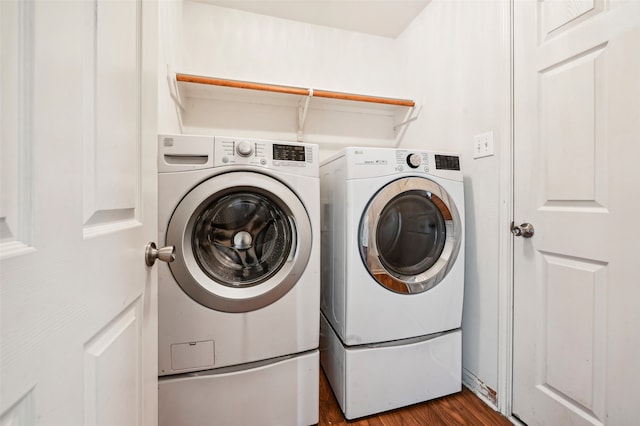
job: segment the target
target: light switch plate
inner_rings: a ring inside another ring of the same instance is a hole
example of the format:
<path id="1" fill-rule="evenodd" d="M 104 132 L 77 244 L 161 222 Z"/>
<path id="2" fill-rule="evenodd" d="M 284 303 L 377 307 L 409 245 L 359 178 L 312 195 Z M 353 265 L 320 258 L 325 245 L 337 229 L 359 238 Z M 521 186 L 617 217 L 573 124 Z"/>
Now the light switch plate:
<path id="1" fill-rule="evenodd" d="M 474 153 L 474 158 L 480 158 L 494 155 L 494 151 L 493 132 L 489 132 L 474 136 L 474 147 L 473 145 Z"/>

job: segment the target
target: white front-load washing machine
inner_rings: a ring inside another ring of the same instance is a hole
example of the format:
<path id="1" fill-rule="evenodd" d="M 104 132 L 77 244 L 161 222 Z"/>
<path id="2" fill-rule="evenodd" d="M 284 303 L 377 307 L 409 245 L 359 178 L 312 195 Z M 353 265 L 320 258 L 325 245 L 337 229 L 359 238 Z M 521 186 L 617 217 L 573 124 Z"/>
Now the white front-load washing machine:
<path id="1" fill-rule="evenodd" d="M 175 261 L 159 265 L 158 300 L 159 424 L 167 426 L 240 425 L 307 425 L 318 423 L 320 262 L 319 163 L 317 145 L 239 138 L 186 135 L 160 135 L 158 139 L 159 241 L 175 248 Z"/>
<path id="2" fill-rule="evenodd" d="M 321 363 L 345 416 L 352 419 L 412 404 L 456 392 L 461 389 L 461 326 L 464 284 L 464 200 L 463 181 L 458 155 L 418 150 L 382 148 L 347 148 L 322 162 L 320 169 L 321 180 L 322 278 L 320 351 Z"/>

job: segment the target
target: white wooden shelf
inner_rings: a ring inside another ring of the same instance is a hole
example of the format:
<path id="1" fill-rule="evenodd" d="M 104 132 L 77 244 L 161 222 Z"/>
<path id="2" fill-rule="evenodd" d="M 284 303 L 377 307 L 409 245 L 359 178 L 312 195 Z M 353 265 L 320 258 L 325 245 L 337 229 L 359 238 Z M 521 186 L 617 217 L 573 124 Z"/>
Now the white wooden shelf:
<path id="1" fill-rule="evenodd" d="M 304 127 L 310 105 L 315 109 L 348 112 L 396 117 L 401 116 L 399 122 L 393 124 L 394 132 L 418 117 L 421 108 L 416 109 L 416 105 L 413 100 L 346 93 L 317 89 L 233 80 L 179 73 L 170 73 L 169 77 L 172 88 L 172 97 L 184 112 L 186 101 L 190 98 L 223 100 L 271 105 L 294 106 L 298 112 L 298 141 L 302 140 Z"/>

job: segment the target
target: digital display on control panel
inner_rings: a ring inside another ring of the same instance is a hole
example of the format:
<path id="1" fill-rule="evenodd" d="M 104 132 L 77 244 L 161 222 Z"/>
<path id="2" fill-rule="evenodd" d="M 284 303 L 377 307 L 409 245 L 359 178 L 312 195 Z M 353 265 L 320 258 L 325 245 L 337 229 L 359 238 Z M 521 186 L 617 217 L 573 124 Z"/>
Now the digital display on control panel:
<path id="1" fill-rule="evenodd" d="M 292 161 L 306 162 L 305 151 L 305 146 L 294 146 L 290 145 L 274 144 L 273 147 L 273 160 Z"/>
<path id="2" fill-rule="evenodd" d="M 454 170 L 459 171 L 460 169 L 459 156 L 435 155 L 435 159 L 436 169 L 445 170 Z"/>

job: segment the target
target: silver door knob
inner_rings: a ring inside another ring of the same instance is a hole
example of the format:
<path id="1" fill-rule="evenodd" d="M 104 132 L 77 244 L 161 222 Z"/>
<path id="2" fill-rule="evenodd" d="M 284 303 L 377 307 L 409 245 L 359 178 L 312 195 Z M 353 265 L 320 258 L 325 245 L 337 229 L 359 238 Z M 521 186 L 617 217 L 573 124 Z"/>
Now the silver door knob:
<path id="1" fill-rule="evenodd" d="M 145 249 L 145 262 L 147 266 L 153 266 L 156 260 L 157 259 L 169 263 L 175 260 L 175 246 L 169 246 L 157 249 L 155 242 L 149 242 Z"/>
<path id="2" fill-rule="evenodd" d="M 531 238 L 534 234 L 534 226 L 529 223 L 524 223 L 518 226 L 513 223 L 512 221 L 511 226 L 511 231 L 514 236 L 521 236 L 525 238 Z"/>

